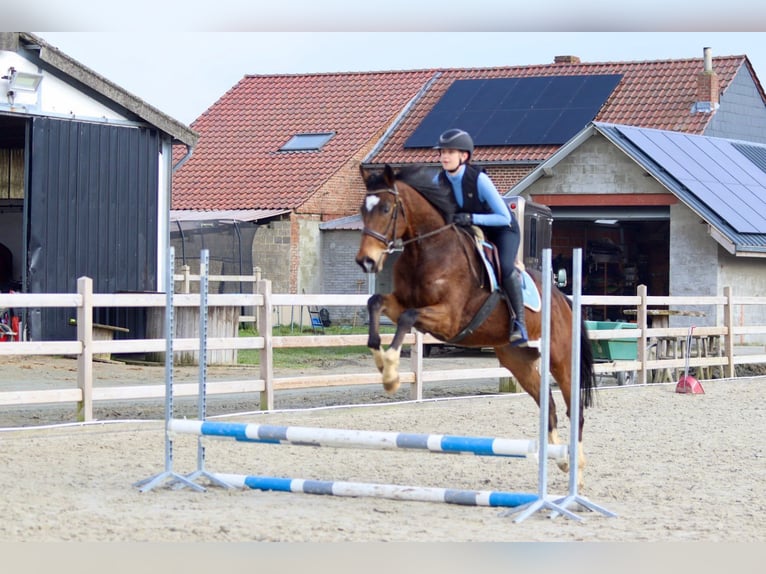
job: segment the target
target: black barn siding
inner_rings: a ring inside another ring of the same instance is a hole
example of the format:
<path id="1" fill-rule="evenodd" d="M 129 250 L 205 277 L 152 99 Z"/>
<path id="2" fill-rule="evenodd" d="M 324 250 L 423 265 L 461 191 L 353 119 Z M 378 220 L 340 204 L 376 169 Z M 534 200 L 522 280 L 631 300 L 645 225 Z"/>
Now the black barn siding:
<path id="1" fill-rule="evenodd" d="M 157 291 L 158 215 L 158 166 L 161 141 L 157 129 L 116 126 L 46 118 L 33 118 L 32 125 L 27 212 L 27 290 L 34 293 L 70 293 L 76 291 L 78 277 L 87 276 L 93 278 L 93 291 L 99 293 L 114 293 L 122 291 Z M 75 315 L 75 309 L 37 309 L 28 319 L 31 339 L 73 339 L 76 333 L 67 321 Z M 114 309 L 98 311 L 93 319 L 97 322 L 130 328 L 130 338 L 144 336 L 143 311 Z"/>

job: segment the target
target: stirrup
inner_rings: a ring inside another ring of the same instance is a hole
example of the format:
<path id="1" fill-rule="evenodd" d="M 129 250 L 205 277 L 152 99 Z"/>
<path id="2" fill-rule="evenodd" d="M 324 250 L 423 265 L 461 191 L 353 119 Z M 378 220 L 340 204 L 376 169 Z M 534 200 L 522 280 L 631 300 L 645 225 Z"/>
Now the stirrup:
<path id="1" fill-rule="evenodd" d="M 510 342 L 511 346 L 518 347 L 528 347 L 528 335 L 525 326 L 517 321 L 514 321 L 514 329 L 510 336 Z"/>

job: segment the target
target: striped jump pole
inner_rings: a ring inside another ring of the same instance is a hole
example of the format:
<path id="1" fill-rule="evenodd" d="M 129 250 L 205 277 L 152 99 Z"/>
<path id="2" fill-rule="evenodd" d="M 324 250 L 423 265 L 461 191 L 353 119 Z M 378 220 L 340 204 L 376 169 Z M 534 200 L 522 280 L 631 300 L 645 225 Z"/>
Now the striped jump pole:
<path id="1" fill-rule="evenodd" d="M 325 481 L 216 473 L 217 479 L 235 487 L 269 491 L 275 491 L 347 497 L 370 497 L 409 501 L 436 502 L 473 506 L 504 507 L 516 507 L 534 502 L 538 498 L 535 494 L 492 491 L 459 490 L 442 488 L 360 483 L 339 481 Z"/>
<path id="2" fill-rule="evenodd" d="M 271 444 L 285 444 L 342 448 L 401 449 L 426 450 L 435 453 L 462 453 L 486 456 L 525 458 L 534 458 L 538 456 L 539 448 L 536 440 L 515 439 L 434 434 L 355 430 L 269 425 L 173 419 L 168 427 L 171 432 L 221 438 L 232 438 L 238 441 Z M 566 459 L 568 455 L 568 445 L 548 445 L 548 457 L 556 459 Z"/>

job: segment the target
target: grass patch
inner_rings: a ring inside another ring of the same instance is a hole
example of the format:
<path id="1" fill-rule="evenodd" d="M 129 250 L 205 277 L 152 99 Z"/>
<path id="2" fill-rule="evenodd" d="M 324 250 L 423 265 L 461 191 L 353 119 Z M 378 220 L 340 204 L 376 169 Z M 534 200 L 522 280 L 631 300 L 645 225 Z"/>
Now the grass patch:
<path id="1" fill-rule="evenodd" d="M 324 366 L 340 360 L 352 360 L 368 358 L 371 352 L 365 345 L 345 346 L 285 348 L 273 349 L 273 355 L 274 367 L 297 367 Z M 310 327 L 305 327 L 301 330 L 299 326 L 277 326 L 272 329 L 272 336 L 322 336 L 322 332 L 316 332 Z M 368 333 L 368 327 L 363 325 L 355 327 L 341 325 L 337 326 L 324 327 L 324 335 L 356 335 Z M 249 365 L 260 365 L 260 350 L 240 349 L 238 353 L 238 364 Z M 242 329 L 238 332 L 240 337 L 252 337 L 259 336 L 256 330 L 250 329 Z M 394 333 L 395 326 L 381 326 L 381 333 Z"/>

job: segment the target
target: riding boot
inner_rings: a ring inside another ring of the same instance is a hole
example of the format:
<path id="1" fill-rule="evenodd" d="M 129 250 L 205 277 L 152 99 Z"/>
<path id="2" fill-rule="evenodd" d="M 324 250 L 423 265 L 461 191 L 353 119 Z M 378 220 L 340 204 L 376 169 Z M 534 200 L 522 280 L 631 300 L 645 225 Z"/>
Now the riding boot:
<path id="1" fill-rule="evenodd" d="M 503 288 L 513 309 L 515 316 L 510 332 L 509 339 L 512 346 L 526 347 L 528 344 L 528 336 L 525 321 L 525 311 L 520 273 L 515 271 L 503 279 Z"/>

